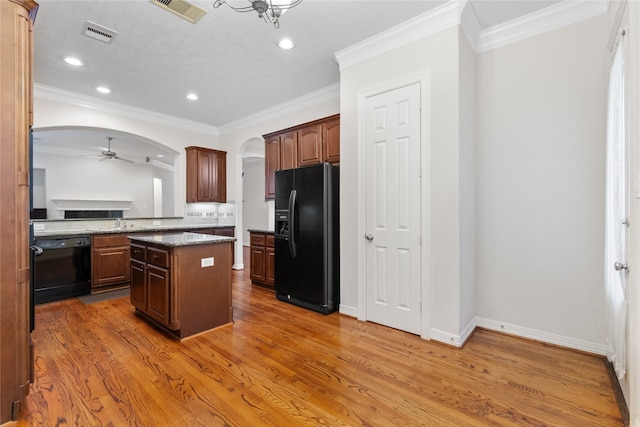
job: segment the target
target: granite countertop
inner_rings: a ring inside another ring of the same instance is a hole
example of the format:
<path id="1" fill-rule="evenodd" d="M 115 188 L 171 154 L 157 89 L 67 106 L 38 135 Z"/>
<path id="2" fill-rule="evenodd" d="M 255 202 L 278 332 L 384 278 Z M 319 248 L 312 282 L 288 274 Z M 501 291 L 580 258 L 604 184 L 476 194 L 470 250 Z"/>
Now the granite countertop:
<path id="1" fill-rule="evenodd" d="M 108 228 L 66 229 L 39 231 L 34 231 L 34 237 L 38 238 L 41 237 L 66 236 L 87 235 L 110 234 L 150 233 L 161 232 L 169 230 L 195 230 L 200 229 L 223 228 L 235 227 L 235 225 L 211 224 L 186 224 L 184 225 L 173 225 L 151 226 L 120 228 Z"/>
<path id="2" fill-rule="evenodd" d="M 129 235 L 129 240 L 147 243 L 151 243 L 164 246 L 171 247 L 212 244 L 233 242 L 237 239 L 233 237 L 212 235 L 188 232 L 179 232 L 175 233 L 152 234 L 134 235 Z"/>
<path id="3" fill-rule="evenodd" d="M 262 233 L 270 234 L 274 234 L 274 230 L 270 230 L 254 229 L 250 229 L 246 230 L 249 232 Z"/>

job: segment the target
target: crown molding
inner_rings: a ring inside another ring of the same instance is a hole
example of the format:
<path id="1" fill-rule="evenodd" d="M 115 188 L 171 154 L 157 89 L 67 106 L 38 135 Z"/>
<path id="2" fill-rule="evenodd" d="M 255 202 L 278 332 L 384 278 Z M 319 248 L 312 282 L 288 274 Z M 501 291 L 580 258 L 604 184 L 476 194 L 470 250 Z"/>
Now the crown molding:
<path id="1" fill-rule="evenodd" d="M 482 30 L 474 10 L 470 2 L 466 2 L 465 6 L 461 8 L 460 25 L 470 45 L 475 52 L 478 52 L 478 43 Z"/>
<path id="2" fill-rule="evenodd" d="M 219 135 L 219 130 L 217 127 L 183 119 L 168 115 L 96 98 L 48 86 L 34 83 L 34 97 L 82 107 L 102 112 L 169 126 L 186 130 L 217 136 Z"/>
<path id="3" fill-rule="evenodd" d="M 311 107 L 340 97 L 340 84 L 335 84 L 283 103 L 221 126 L 219 129 L 221 135 L 228 134 L 242 129 L 296 112 L 302 109 Z"/>
<path id="4" fill-rule="evenodd" d="M 362 62 L 410 43 L 452 27 L 459 23 L 459 2 L 453 0 L 445 3 L 408 21 L 342 50 L 334 54 L 335 59 L 341 71 Z"/>
<path id="5" fill-rule="evenodd" d="M 481 32 L 477 45 L 477 54 L 490 50 L 572 24 L 606 13 L 608 9 L 609 0 L 577 0 L 575 1 L 565 1 L 530 14 L 487 29 Z"/>

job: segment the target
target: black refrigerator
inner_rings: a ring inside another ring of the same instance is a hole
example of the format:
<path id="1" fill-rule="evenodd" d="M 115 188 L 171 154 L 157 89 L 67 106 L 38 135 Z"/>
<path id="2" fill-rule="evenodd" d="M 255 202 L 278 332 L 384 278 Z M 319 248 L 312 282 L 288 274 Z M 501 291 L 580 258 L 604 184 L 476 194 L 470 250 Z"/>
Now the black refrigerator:
<path id="1" fill-rule="evenodd" d="M 337 310 L 339 305 L 339 168 L 326 163 L 296 169 L 275 171 L 275 287 L 277 299 L 321 313 L 328 314 Z"/>

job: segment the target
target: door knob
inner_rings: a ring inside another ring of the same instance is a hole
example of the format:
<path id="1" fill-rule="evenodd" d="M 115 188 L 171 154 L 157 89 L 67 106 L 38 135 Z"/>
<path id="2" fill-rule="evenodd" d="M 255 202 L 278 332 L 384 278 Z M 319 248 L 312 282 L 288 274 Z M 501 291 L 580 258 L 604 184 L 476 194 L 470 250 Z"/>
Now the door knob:
<path id="1" fill-rule="evenodd" d="M 365 236 L 366 240 L 371 241 L 375 238 L 374 237 L 372 234 L 366 234 Z"/>
<path id="2" fill-rule="evenodd" d="M 618 262 L 615 262 L 614 265 L 614 269 L 617 271 L 625 270 L 628 271 L 628 266 L 629 265 Z"/>

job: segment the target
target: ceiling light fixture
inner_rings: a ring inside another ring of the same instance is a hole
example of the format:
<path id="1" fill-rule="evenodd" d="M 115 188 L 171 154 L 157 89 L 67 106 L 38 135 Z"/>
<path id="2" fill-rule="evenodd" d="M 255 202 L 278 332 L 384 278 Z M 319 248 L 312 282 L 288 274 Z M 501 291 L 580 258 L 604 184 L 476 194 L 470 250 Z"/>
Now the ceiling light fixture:
<path id="1" fill-rule="evenodd" d="M 186 98 L 192 101 L 194 101 L 198 100 L 198 96 L 194 93 L 191 93 L 187 94 Z"/>
<path id="2" fill-rule="evenodd" d="M 65 57 L 64 60 L 67 63 L 74 66 L 83 66 L 84 64 L 82 61 L 76 58 L 72 57 Z"/>
<path id="3" fill-rule="evenodd" d="M 287 38 L 282 38 L 278 43 L 278 45 L 281 49 L 286 50 L 292 49 L 295 45 L 293 41 L 292 40 Z"/>
<path id="4" fill-rule="evenodd" d="M 215 10 L 223 4 L 227 4 L 232 9 L 237 12 L 248 12 L 255 11 L 258 13 L 258 17 L 263 19 L 267 22 L 273 24 L 276 29 L 279 28 L 279 18 L 287 10 L 292 8 L 300 4 L 303 0 L 248 0 L 251 4 L 250 6 L 242 7 L 236 7 L 232 6 L 225 0 L 215 0 L 213 6 Z"/>
<path id="5" fill-rule="evenodd" d="M 100 87 L 96 87 L 96 90 L 101 93 L 106 94 L 110 93 L 112 91 L 106 87 L 102 86 L 98 86 Z"/>

